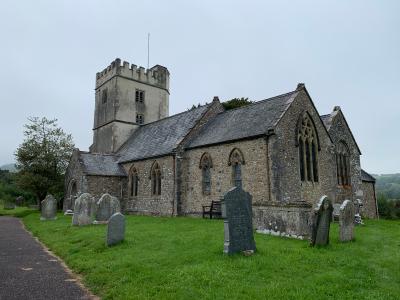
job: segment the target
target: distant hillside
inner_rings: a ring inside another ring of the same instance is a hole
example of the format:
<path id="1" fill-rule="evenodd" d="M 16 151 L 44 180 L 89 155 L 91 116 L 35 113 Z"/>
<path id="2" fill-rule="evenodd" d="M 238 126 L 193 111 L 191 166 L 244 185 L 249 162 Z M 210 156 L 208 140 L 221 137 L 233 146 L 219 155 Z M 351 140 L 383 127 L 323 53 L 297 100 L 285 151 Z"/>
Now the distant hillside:
<path id="1" fill-rule="evenodd" d="M 400 173 L 396 174 L 389 174 L 373 175 L 376 179 L 376 190 L 378 194 L 381 194 L 385 195 L 388 199 L 400 199 Z"/>
<path id="2" fill-rule="evenodd" d="M 9 163 L 11 164 L 7 164 L 0 166 L 1 171 L 2 170 L 9 170 L 11 172 L 15 172 L 17 171 L 14 163 Z"/>

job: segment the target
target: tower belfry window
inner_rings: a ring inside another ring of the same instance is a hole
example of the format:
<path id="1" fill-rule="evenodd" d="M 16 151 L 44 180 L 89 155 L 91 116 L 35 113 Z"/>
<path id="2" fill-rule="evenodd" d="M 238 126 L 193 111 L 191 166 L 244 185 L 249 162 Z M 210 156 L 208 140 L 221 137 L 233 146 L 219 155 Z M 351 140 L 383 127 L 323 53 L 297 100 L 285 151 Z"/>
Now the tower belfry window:
<path id="1" fill-rule="evenodd" d="M 145 99 L 145 92 L 142 90 L 138 90 L 138 88 L 135 92 L 135 101 L 138 102 L 143 103 Z"/>
<path id="2" fill-rule="evenodd" d="M 102 92 L 102 102 L 104 105 L 107 101 L 108 93 L 107 94 L 107 89 L 104 89 Z"/>

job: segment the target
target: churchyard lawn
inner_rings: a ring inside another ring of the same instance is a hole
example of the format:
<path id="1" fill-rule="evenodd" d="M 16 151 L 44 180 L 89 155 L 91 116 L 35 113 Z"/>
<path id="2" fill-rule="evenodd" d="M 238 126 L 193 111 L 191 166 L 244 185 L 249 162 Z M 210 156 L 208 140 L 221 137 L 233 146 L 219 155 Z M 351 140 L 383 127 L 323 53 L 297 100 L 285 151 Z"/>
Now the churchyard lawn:
<path id="1" fill-rule="evenodd" d="M 0 216 L 10 216 L 19 217 L 21 218 L 29 214 L 36 212 L 39 212 L 36 210 L 34 210 L 27 207 L 16 207 L 13 209 L 4 209 L 3 206 L 3 202 L 4 201 L 0 200 Z"/>
<path id="2" fill-rule="evenodd" d="M 93 225 L 82 227 L 71 227 L 71 216 L 58 215 L 58 219 L 54 221 L 40 221 L 38 212 L 24 217 L 23 221 L 28 229 L 66 262 L 69 267 L 82 276 L 84 284 L 94 293 L 105 299 L 309 299 L 400 299 L 400 221 L 366 220 L 366 226 L 355 228 L 356 242 L 340 243 L 337 223 L 331 227 L 331 242 L 327 248 L 311 248 L 308 241 L 283 238 L 259 234 L 255 234 L 257 253 L 249 257 L 238 254 L 229 256 L 223 254 L 223 221 L 188 218 L 171 218 L 136 216 L 126 216 L 126 240 L 121 244 L 109 248 L 105 246 L 106 225 Z"/>

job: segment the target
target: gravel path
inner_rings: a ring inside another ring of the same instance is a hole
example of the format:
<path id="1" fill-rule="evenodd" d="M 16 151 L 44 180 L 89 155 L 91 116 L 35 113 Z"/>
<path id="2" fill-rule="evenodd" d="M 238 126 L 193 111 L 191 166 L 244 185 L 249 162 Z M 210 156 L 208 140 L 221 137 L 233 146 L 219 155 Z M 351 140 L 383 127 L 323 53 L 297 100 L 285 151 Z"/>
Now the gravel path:
<path id="1" fill-rule="evenodd" d="M 29 234 L 24 228 L 20 220 L 12 217 L 0 217 L 0 300 L 19 299 L 52 299 L 56 300 L 67 299 L 95 299 L 79 285 L 74 277 L 70 274 L 67 271 L 57 259 L 44 250 L 40 243 Z"/>

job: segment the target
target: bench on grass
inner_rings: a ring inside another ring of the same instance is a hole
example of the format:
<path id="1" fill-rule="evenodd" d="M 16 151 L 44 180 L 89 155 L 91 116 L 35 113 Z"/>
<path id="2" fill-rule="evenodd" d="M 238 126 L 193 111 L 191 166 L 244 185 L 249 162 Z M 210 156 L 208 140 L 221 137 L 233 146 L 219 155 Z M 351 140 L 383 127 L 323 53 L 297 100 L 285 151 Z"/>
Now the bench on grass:
<path id="1" fill-rule="evenodd" d="M 206 215 L 209 215 L 209 218 L 212 219 L 213 217 L 214 216 L 218 218 L 222 218 L 221 203 L 220 201 L 213 201 L 212 200 L 211 205 L 203 206 L 202 205 L 203 209 L 202 217 L 205 218 Z"/>

